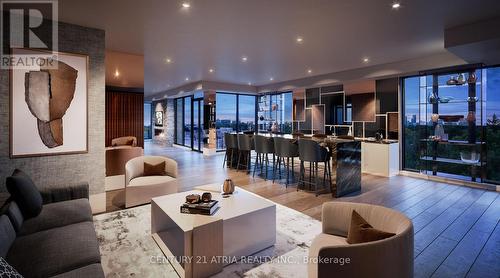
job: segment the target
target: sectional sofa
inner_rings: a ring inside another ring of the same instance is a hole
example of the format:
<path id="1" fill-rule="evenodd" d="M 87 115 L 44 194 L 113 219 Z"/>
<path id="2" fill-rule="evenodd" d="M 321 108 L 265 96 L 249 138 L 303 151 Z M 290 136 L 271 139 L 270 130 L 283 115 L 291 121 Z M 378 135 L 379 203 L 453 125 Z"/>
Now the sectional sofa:
<path id="1" fill-rule="evenodd" d="M 24 202 L 20 203 L 13 197 L 3 205 L 0 217 L 0 255 L 8 264 L 25 277 L 105 277 L 100 262 L 100 255 L 98 242 L 94 228 L 89 200 L 89 189 L 88 184 L 74 186 L 64 187 L 52 187 L 40 191 L 42 207 L 38 215 L 34 217 L 27 216 Z"/>

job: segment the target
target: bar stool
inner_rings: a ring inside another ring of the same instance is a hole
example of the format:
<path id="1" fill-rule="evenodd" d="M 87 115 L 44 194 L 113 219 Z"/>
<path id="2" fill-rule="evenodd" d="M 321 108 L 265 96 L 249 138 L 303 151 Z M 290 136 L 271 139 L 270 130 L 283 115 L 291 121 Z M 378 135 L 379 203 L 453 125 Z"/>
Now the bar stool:
<path id="1" fill-rule="evenodd" d="M 268 155 L 273 153 L 273 164 L 274 162 L 274 153 L 275 149 L 274 147 L 273 138 L 260 135 L 254 136 L 255 150 L 257 154 L 255 162 L 253 177 L 255 177 L 255 173 L 259 164 L 260 166 L 260 173 L 262 173 L 265 161 L 265 170 L 266 168 L 265 177 L 266 181 L 268 178 L 269 159 Z M 273 167 L 273 176 L 274 174 L 274 165 Z"/>
<path id="2" fill-rule="evenodd" d="M 248 172 L 249 170 L 250 172 L 250 167 L 251 151 L 255 149 L 254 144 L 253 136 L 251 135 L 241 134 L 237 134 L 238 152 L 237 170 L 239 170 L 240 166 L 245 166 Z M 246 158 L 245 164 L 241 164 L 241 159 L 244 154 L 244 157 L 242 158 Z"/>
<path id="3" fill-rule="evenodd" d="M 281 163 L 282 161 L 287 171 L 286 178 L 286 188 L 289 183 L 290 165 L 290 158 L 292 162 L 292 179 L 294 176 L 294 158 L 299 156 L 299 146 L 295 143 L 289 139 L 276 137 L 274 140 L 274 145 L 275 153 L 278 157 L 277 162 L 274 167 L 278 168 L 279 174 L 279 179 L 281 179 Z M 273 170 L 273 184 L 274 182 L 277 171 Z M 284 162 L 286 157 L 286 163 Z"/>
<path id="4" fill-rule="evenodd" d="M 324 162 L 323 185 L 326 186 L 326 176 L 328 175 L 330 184 L 331 186 L 331 180 L 330 159 L 329 154 L 326 148 L 320 146 L 318 142 L 308 139 L 299 139 L 299 149 L 300 169 L 299 185 L 296 190 L 299 190 L 300 185 L 303 185 L 304 189 L 306 184 L 313 186 L 317 197 L 319 195 L 318 192 L 319 177 L 318 174 L 318 163 Z M 304 162 L 309 162 L 309 179 L 308 182 L 305 178 L 305 167 Z M 314 179 L 314 182 L 311 180 Z"/>
<path id="5" fill-rule="evenodd" d="M 233 163 L 234 163 L 233 159 L 234 155 L 234 151 L 238 151 L 238 144 L 236 134 L 226 133 L 224 133 L 224 138 L 226 149 L 225 155 L 224 157 L 223 168 L 226 164 L 226 159 L 229 166 L 229 167 L 233 167 Z M 231 154 L 228 156 L 229 152 Z"/>

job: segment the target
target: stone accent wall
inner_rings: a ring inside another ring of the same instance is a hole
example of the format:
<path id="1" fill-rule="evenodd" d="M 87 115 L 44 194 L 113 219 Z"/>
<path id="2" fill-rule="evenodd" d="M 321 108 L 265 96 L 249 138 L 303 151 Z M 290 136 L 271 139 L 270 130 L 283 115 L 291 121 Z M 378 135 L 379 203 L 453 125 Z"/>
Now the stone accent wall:
<path id="1" fill-rule="evenodd" d="M 11 174 L 14 169 L 18 168 L 28 173 L 39 187 L 54 185 L 67 185 L 88 182 L 90 186 L 90 194 L 104 193 L 105 165 L 104 141 L 105 137 L 105 32 L 101 30 L 63 23 L 59 23 L 59 51 L 89 55 L 88 90 L 88 154 L 62 155 L 11 159 L 9 148 L 9 108 L 9 70 L 0 70 L 0 81 L 0 192 L 5 192 L 5 178 Z"/>
<path id="2" fill-rule="evenodd" d="M 163 113 L 163 131 L 164 135 L 163 137 L 159 136 L 154 136 L 154 128 L 153 131 L 153 142 L 160 145 L 164 146 L 169 147 L 173 146 L 174 138 L 174 128 L 175 123 L 174 104 L 174 99 L 165 99 L 165 100 L 153 102 L 152 107 L 153 111 L 158 111 L 155 109 L 160 109 Z M 153 117 L 156 115 L 153 113 Z"/>

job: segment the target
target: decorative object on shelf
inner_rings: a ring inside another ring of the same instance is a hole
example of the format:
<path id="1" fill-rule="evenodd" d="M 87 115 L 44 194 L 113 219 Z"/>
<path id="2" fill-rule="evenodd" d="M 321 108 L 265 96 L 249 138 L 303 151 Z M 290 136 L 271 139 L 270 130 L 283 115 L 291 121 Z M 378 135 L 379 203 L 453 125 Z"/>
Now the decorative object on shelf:
<path id="1" fill-rule="evenodd" d="M 429 103 L 434 104 L 438 103 L 440 99 L 435 92 L 432 92 L 429 97 Z"/>
<path id="2" fill-rule="evenodd" d="M 204 192 L 201 197 L 202 202 L 208 202 L 212 200 L 212 196 L 210 192 Z"/>
<path id="3" fill-rule="evenodd" d="M 469 111 L 467 117 L 467 121 L 470 123 L 472 123 L 476 121 L 476 116 L 475 112 L 471 111 Z"/>
<path id="4" fill-rule="evenodd" d="M 445 122 L 457 122 L 464 118 L 464 116 L 462 115 L 439 115 L 439 119 L 443 120 Z"/>
<path id="5" fill-rule="evenodd" d="M 272 111 L 274 111 L 278 110 L 278 104 L 273 104 L 272 107 Z"/>
<path id="6" fill-rule="evenodd" d="M 470 83 L 468 84 L 475 83 L 477 81 L 477 77 L 475 73 L 476 72 L 471 72 L 469 75 L 467 82 Z"/>
<path id="7" fill-rule="evenodd" d="M 265 117 L 264 119 L 264 116 L 261 115 L 259 118 L 260 121 L 264 121 Z"/>
<path id="8" fill-rule="evenodd" d="M 384 133 L 382 130 L 378 130 L 380 131 L 376 132 L 375 137 L 376 141 L 382 141 L 384 138 L 383 132 Z"/>
<path id="9" fill-rule="evenodd" d="M 434 140 L 440 141 L 438 140 L 441 140 L 443 138 L 445 133 L 444 130 L 443 126 L 441 124 L 437 124 L 435 128 L 434 137 L 435 135 Z"/>
<path id="10" fill-rule="evenodd" d="M 442 103 L 448 103 L 455 98 L 448 96 L 444 96 L 446 97 L 439 98 L 439 102 Z"/>
<path id="11" fill-rule="evenodd" d="M 437 123 L 439 119 L 440 115 L 436 113 L 431 115 L 431 119 L 433 123 Z"/>
<path id="12" fill-rule="evenodd" d="M 477 164 L 480 160 L 480 154 L 475 151 L 462 151 L 464 152 L 460 152 L 460 157 L 463 162 L 469 164 Z"/>
<path id="13" fill-rule="evenodd" d="M 455 85 L 464 85 L 466 82 L 465 75 L 462 73 L 460 73 L 457 78 L 457 84 Z"/>
<path id="14" fill-rule="evenodd" d="M 200 195 L 196 194 L 191 194 L 186 196 L 186 203 L 193 204 L 199 203 L 200 201 Z"/>
<path id="15" fill-rule="evenodd" d="M 274 133 L 278 132 L 278 126 L 276 121 L 275 120 L 272 124 L 271 129 L 272 132 Z"/>
<path id="16" fill-rule="evenodd" d="M 235 188 L 233 181 L 230 179 L 226 179 L 223 184 L 223 194 L 228 195 L 233 193 Z"/>
<path id="17" fill-rule="evenodd" d="M 458 86 L 463 85 L 470 79 L 470 75 L 468 80 L 465 79 L 465 75 L 462 73 L 460 73 L 457 77 L 451 76 L 449 80 L 446 83 L 446 84 L 451 86 L 454 85 Z M 470 82 L 468 83 L 472 83 L 474 82 Z"/>
<path id="18" fill-rule="evenodd" d="M 451 86 L 453 85 L 457 85 L 457 79 L 454 78 L 456 77 L 450 77 L 450 78 L 446 83 L 446 84 Z"/>
<path id="19" fill-rule="evenodd" d="M 468 97 L 467 100 L 467 102 L 472 103 L 474 103 L 478 101 L 478 97 Z"/>

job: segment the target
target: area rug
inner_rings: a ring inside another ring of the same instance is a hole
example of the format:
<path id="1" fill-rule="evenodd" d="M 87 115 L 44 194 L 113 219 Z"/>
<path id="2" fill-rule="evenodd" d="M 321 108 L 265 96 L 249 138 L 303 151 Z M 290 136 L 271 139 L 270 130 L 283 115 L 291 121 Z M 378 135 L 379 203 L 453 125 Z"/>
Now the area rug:
<path id="1" fill-rule="evenodd" d="M 94 216 L 94 222 L 100 246 L 101 261 L 106 277 L 179 277 L 150 235 L 150 204 L 138 207 Z M 304 262 L 309 247 L 314 237 L 321 232 L 321 223 L 306 215 L 276 203 L 277 221 L 277 240 L 275 245 L 250 256 L 245 261 L 241 260 L 225 267 L 222 272 L 213 277 L 307 277 L 307 266 Z"/>

